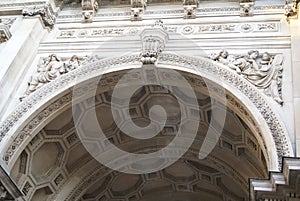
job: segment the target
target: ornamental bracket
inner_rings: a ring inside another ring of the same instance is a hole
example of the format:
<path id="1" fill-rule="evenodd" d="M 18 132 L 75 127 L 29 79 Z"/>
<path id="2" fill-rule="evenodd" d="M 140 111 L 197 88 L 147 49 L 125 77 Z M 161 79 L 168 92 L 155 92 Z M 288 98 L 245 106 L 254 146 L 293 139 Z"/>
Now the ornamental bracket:
<path id="1" fill-rule="evenodd" d="M 254 4 L 254 0 L 240 0 L 240 16 L 253 16 Z"/>
<path id="2" fill-rule="evenodd" d="M 86 22 L 91 22 L 93 17 L 96 13 L 98 10 L 99 6 L 97 1 L 95 0 L 82 0 L 82 12 L 83 20 Z"/>
<path id="3" fill-rule="evenodd" d="M 131 20 L 141 20 L 141 14 L 146 10 L 147 4 L 147 0 L 131 0 Z"/>
<path id="4" fill-rule="evenodd" d="M 144 64 L 153 64 L 156 62 L 159 55 L 164 49 L 166 44 L 168 40 L 168 34 L 165 26 L 161 20 L 157 20 L 159 21 L 156 21 L 153 27 L 144 29 L 142 33 L 141 34 L 142 45 L 141 62 Z"/>
<path id="5" fill-rule="evenodd" d="M 286 0 L 285 5 L 285 15 L 287 18 L 288 23 L 290 18 L 294 18 L 297 19 L 298 17 L 299 6 L 300 0 L 293 0 L 292 3 L 289 3 L 288 0 Z"/>
<path id="6" fill-rule="evenodd" d="M 183 0 L 183 6 L 185 14 L 184 17 L 185 19 L 189 19 L 196 18 L 196 12 L 199 4 L 198 0 Z"/>

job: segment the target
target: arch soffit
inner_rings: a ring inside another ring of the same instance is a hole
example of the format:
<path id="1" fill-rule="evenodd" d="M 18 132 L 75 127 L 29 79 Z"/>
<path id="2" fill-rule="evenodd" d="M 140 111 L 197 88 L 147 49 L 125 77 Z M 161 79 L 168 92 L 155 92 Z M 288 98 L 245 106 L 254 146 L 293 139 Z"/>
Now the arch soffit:
<path id="1" fill-rule="evenodd" d="M 291 144 L 284 125 L 280 119 L 278 114 L 268 104 L 264 96 L 254 87 L 244 79 L 233 72 L 223 65 L 201 57 L 188 57 L 165 53 L 160 55 L 157 65 L 158 68 L 170 68 L 200 76 L 216 84 L 225 88 L 229 93 L 226 94 L 228 105 L 234 111 L 240 114 L 245 122 L 250 123 L 250 127 L 254 132 L 261 146 L 265 148 L 265 154 L 268 158 L 267 162 L 270 170 L 275 171 L 281 168 L 281 157 L 286 156 L 293 156 L 293 152 Z M 0 128 L 0 136 L 1 142 L 0 147 L 3 158 L 2 159 L 8 170 L 12 167 L 18 156 L 21 152 L 40 129 L 44 126 L 46 121 L 50 121 L 51 116 L 63 107 L 69 105 L 72 100 L 72 87 L 76 84 L 94 77 L 105 74 L 133 68 L 141 68 L 140 55 L 126 55 L 120 57 L 100 60 L 93 62 L 60 77 L 41 88 L 25 99 L 7 119 Z"/>

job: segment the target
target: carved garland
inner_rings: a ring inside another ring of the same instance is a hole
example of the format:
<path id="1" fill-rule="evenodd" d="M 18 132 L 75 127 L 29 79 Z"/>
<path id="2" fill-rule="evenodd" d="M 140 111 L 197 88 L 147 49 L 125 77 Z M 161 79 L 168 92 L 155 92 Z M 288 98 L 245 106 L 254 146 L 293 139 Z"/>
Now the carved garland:
<path id="1" fill-rule="evenodd" d="M 170 54 L 162 54 L 159 58 L 159 63 L 177 65 L 183 66 L 194 69 L 200 69 L 212 75 L 220 77 L 225 82 L 229 82 L 243 93 L 254 103 L 265 119 L 273 135 L 275 142 L 280 165 L 282 155 L 283 156 L 289 156 L 291 155 L 288 141 L 285 136 L 285 131 L 274 113 L 272 112 L 272 108 L 268 105 L 255 88 L 249 84 L 246 80 L 239 76 L 234 74 L 227 69 L 224 69 L 210 62 L 188 57 L 183 57 Z M 103 71 L 109 66 L 110 69 L 116 68 L 120 65 L 129 65 L 133 64 L 140 65 L 140 55 L 135 55 L 131 56 L 124 56 L 119 58 L 100 61 L 94 60 L 86 63 L 94 63 L 94 65 L 90 65 L 77 69 L 59 77 L 38 90 L 30 96 L 27 97 L 24 101 L 7 119 L 0 128 L 0 141 L 10 130 L 28 111 L 33 110 L 33 106 L 40 102 L 47 96 L 52 94 L 59 89 L 69 84 L 73 83 L 75 78 L 80 77 L 84 77 L 88 75 L 92 75 L 99 71 Z M 29 122 L 18 134 L 18 135 L 14 140 L 12 144 L 5 153 L 3 158 L 7 165 L 11 158 L 24 139 L 31 135 L 32 131 L 37 126 L 52 113 L 64 105 L 67 105 L 71 100 L 72 96 L 71 94 L 67 94 L 46 108 Z"/>

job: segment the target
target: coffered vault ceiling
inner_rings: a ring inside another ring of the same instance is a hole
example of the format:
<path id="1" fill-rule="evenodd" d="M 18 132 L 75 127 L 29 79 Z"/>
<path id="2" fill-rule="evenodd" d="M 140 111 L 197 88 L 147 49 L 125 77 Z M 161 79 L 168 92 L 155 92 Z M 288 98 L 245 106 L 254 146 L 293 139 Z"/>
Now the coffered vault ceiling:
<path id="1" fill-rule="evenodd" d="M 83 171 L 79 182 L 64 199 L 69 200 L 92 201 L 96 200 L 103 201 L 164 201 L 229 200 L 236 201 L 248 199 L 248 178 L 267 178 L 267 169 L 264 157 L 256 139 L 244 121 L 228 108 L 207 95 L 207 91 L 200 91 L 195 88 L 200 111 L 200 119 L 197 137 L 187 153 L 182 158 L 172 165 L 162 170 L 147 174 L 139 175 L 131 175 L 110 170 L 99 163 L 89 154 L 81 143 L 74 127 L 71 108 L 62 108 L 60 113 L 37 134 L 27 146 L 18 159 L 12 170 L 11 175 L 28 200 L 39 201 L 55 200 L 57 195 L 63 194 L 70 181 L 75 178 L 78 172 Z M 165 108 L 168 116 L 165 128 L 156 136 L 148 140 L 137 140 L 121 132 L 114 122 L 111 111 L 110 104 L 113 86 L 104 90 L 99 90 L 95 98 L 96 102 L 96 112 L 99 124 L 104 131 L 109 141 L 120 148 L 129 152 L 142 153 L 154 152 L 166 146 L 174 137 L 180 122 L 181 112 L 178 105 L 178 101 L 167 89 L 150 84 L 137 90 L 131 99 L 130 110 L 131 119 L 139 126 L 146 126 L 150 122 L 148 112 L 153 105 L 160 105 Z M 222 135 L 217 145 L 209 156 L 202 160 L 198 159 L 199 149 L 205 137 L 211 118 L 211 102 L 215 102 L 214 106 L 217 111 L 226 110 L 226 119 Z M 98 137 L 93 127 L 87 127 L 88 139 L 92 140 Z M 148 164 L 159 166 L 166 162 L 162 159 L 151 159 Z M 80 106 L 87 110 L 83 115 L 88 112 L 91 106 L 88 99 Z M 184 94 L 184 89 L 176 88 L 178 93 Z M 116 73 L 105 77 L 116 79 Z M 98 146 L 105 146 L 108 144 L 104 141 Z M 118 72 L 119 76 L 125 72 Z M 127 86 L 123 86 L 125 93 Z M 91 164 L 93 168 L 87 168 Z M 187 124 L 185 129 L 189 129 Z M 134 169 L 138 167 L 130 166 Z"/>

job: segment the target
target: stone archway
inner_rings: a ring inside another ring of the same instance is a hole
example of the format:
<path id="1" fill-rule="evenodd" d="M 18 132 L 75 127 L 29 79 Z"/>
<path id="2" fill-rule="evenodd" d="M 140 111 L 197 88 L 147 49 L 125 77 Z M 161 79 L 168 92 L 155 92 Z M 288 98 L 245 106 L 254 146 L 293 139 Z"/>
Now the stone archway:
<path id="1" fill-rule="evenodd" d="M 217 93 L 219 84 L 216 80 L 221 81 L 227 92 L 226 96 L 229 103 L 228 107 L 242 119 L 249 127 L 257 141 L 265 157 L 268 170 L 278 170 L 280 166 L 280 161 L 282 156 L 292 156 L 292 149 L 285 129 L 282 123 L 270 106 L 268 106 L 262 95 L 254 87 L 225 67 L 204 58 L 193 58 L 185 57 L 169 54 L 163 54 L 158 58 L 157 68 L 171 68 L 182 72 L 190 83 L 194 83 L 195 87 L 204 88 L 205 84 L 196 78 L 200 76 L 214 83 Z M 1 137 L 3 135 L 2 146 L 3 159 L 9 172 L 13 169 L 16 163 L 30 156 L 22 151 L 33 141 L 39 141 L 36 137 L 43 128 L 69 108 L 72 97 L 72 87 L 77 83 L 73 80 L 77 77 L 77 82 L 86 80 L 105 73 L 111 76 L 115 73 L 117 78 L 119 73 L 123 70 L 141 67 L 140 58 L 138 55 L 133 55 L 116 58 L 97 61 L 62 76 L 38 90 L 26 99 L 21 105 L 8 119 L 1 131 Z M 34 187 L 35 184 L 25 180 L 21 184 L 20 188 L 31 196 L 36 192 L 44 194 L 58 190 L 45 186 Z M 46 142 L 39 148 L 45 150 L 55 148 L 64 149 L 60 143 Z M 81 195 L 85 183 L 81 182 L 79 186 L 74 186 L 69 198 L 76 196 Z M 103 87 L 109 89 L 112 83 L 108 81 Z M 53 178 L 57 181 L 63 180 L 64 175 Z M 58 151 L 56 155 L 59 159 L 63 153 Z"/>

